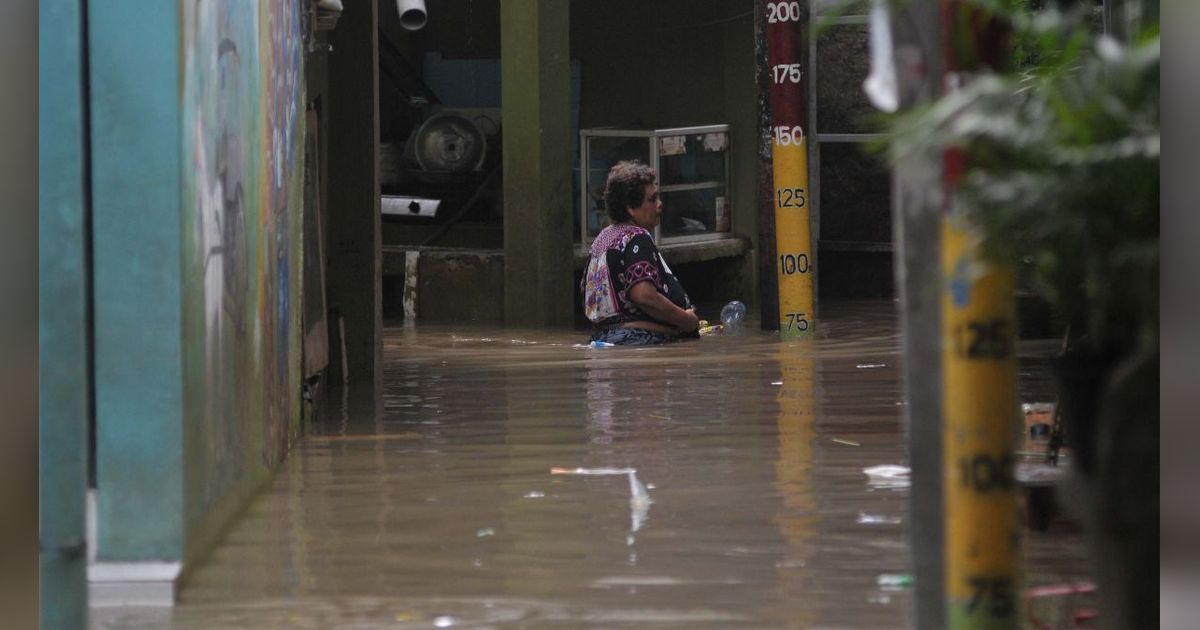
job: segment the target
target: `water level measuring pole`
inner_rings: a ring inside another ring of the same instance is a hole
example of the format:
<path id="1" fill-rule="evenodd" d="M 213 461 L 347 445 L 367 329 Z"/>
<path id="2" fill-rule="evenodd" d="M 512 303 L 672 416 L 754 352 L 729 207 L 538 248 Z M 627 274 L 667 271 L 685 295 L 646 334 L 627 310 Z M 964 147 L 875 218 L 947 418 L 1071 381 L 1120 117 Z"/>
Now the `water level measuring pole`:
<path id="1" fill-rule="evenodd" d="M 762 7 L 766 22 L 768 87 L 772 155 L 773 201 L 776 236 L 775 268 L 778 282 L 779 330 L 783 338 L 798 338 L 811 336 L 816 324 L 813 280 L 815 265 L 811 239 L 807 142 L 804 130 L 804 36 L 810 13 L 806 2 L 765 0 Z"/>
<path id="2" fill-rule="evenodd" d="M 943 476 L 945 515 L 945 600 L 948 629 L 1016 629 L 1019 625 L 1019 524 L 1014 472 L 1015 445 L 1018 432 L 1015 284 L 1012 266 L 984 258 L 977 233 L 966 215 L 966 201 L 956 192 L 969 165 L 969 157 L 960 147 L 947 147 L 943 154 L 942 274 Z M 943 85 L 947 93 L 958 89 L 984 64 L 996 68 L 1005 62 L 1007 27 L 978 8 L 955 0 L 942 0 L 942 39 L 947 70 Z"/>

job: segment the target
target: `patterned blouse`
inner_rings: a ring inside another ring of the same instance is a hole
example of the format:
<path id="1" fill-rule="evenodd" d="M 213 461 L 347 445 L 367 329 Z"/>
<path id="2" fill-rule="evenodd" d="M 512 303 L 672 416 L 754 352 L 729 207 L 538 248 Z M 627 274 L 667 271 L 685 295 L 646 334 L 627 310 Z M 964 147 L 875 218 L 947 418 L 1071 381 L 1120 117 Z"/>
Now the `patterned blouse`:
<path id="1" fill-rule="evenodd" d="M 591 245 L 589 262 L 581 283 L 585 314 L 592 323 L 598 326 L 610 326 L 632 321 L 646 321 L 668 325 L 639 310 L 630 298 L 629 289 L 639 282 L 648 281 L 674 304 L 684 309 L 691 308 L 692 304 L 681 284 L 662 258 L 649 231 L 633 225 L 618 224 L 609 226 L 602 230 Z"/>

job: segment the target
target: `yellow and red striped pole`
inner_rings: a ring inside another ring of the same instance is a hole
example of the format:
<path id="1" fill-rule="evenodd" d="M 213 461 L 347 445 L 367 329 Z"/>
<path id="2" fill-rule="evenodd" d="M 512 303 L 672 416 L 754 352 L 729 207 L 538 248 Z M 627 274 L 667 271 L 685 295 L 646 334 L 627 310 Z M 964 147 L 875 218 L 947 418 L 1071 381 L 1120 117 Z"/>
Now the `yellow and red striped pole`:
<path id="1" fill-rule="evenodd" d="M 803 92 L 802 33 L 808 19 L 807 3 L 769 0 L 764 3 L 766 22 L 768 81 L 773 159 L 772 169 L 776 242 L 775 268 L 778 282 L 779 330 L 783 338 L 810 337 L 816 325 L 813 287 L 814 263 L 810 225 L 807 142 L 803 128 Z"/>

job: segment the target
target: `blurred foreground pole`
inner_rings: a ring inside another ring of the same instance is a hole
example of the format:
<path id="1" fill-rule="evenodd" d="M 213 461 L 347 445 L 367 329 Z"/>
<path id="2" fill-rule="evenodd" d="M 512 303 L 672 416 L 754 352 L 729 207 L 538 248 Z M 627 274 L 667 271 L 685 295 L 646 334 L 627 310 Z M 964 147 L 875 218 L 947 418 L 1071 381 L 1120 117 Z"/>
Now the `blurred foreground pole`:
<path id="1" fill-rule="evenodd" d="M 943 482 L 945 506 L 945 583 L 947 627 L 954 629 L 1005 629 L 1018 627 L 1019 547 L 1020 528 L 1013 472 L 1018 413 L 1016 395 L 1016 322 L 1013 268 L 986 261 L 971 225 L 964 218 L 964 201 L 955 192 L 969 168 L 967 153 L 955 146 L 944 149 L 942 170 L 943 200 L 941 259 L 943 426 Z M 945 68 L 943 88 L 949 93 L 968 83 L 972 73 L 987 67 L 1000 70 L 1008 60 L 1009 27 L 975 5 L 959 0 L 941 1 Z"/>
<path id="2" fill-rule="evenodd" d="M 1013 473 L 1017 415 L 1016 388 L 1014 272 L 1011 268 L 999 267 L 983 260 L 971 231 L 961 224 L 951 189 L 962 172 L 962 156 L 949 149 L 946 162 L 947 212 L 943 219 L 942 262 L 944 428 L 943 457 L 946 521 L 946 602 L 950 629 L 1018 628 L 1018 545 L 1020 530 Z"/>
<path id="3" fill-rule="evenodd" d="M 778 286 L 778 328 L 783 338 L 811 337 L 816 321 L 813 278 L 815 269 L 810 224 L 807 143 L 803 127 L 804 115 L 803 69 L 808 66 L 801 52 L 807 50 L 804 37 L 810 19 L 810 9 L 798 2 L 775 2 L 764 0 L 764 10 L 767 16 L 766 26 L 768 86 L 773 179 L 772 196 L 776 242 L 774 263 Z"/>
<path id="4" fill-rule="evenodd" d="M 899 297 L 904 349 L 904 382 L 907 459 L 911 468 L 911 488 L 909 498 L 910 532 L 913 557 L 914 599 L 912 628 L 945 628 L 943 581 L 942 429 L 940 271 L 941 198 L 940 164 L 921 154 L 897 155 L 893 171 L 893 225 L 895 281 Z M 931 100 L 938 93 L 944 65 L 941 55 L 938 3 L 914 2 L 898 4 L 889 18 L 898 108 L 907 109 Z"/>

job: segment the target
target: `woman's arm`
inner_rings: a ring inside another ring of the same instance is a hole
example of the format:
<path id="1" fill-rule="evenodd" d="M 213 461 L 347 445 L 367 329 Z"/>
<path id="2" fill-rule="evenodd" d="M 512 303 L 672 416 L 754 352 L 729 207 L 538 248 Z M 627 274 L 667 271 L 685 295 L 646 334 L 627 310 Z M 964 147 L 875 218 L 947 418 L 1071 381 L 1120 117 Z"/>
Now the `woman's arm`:
<path id="1" fill-rule="evenodd" d="M 683 309 L 678 307 L 658 291 L 651 281 L 641 281 L 629 288 L 629 296 L 631 300 L 639 309 L 657 320 L 671 325 L 685 333 L 696 331 L 699 327 L 699 320 L 692 309 Z"/>

